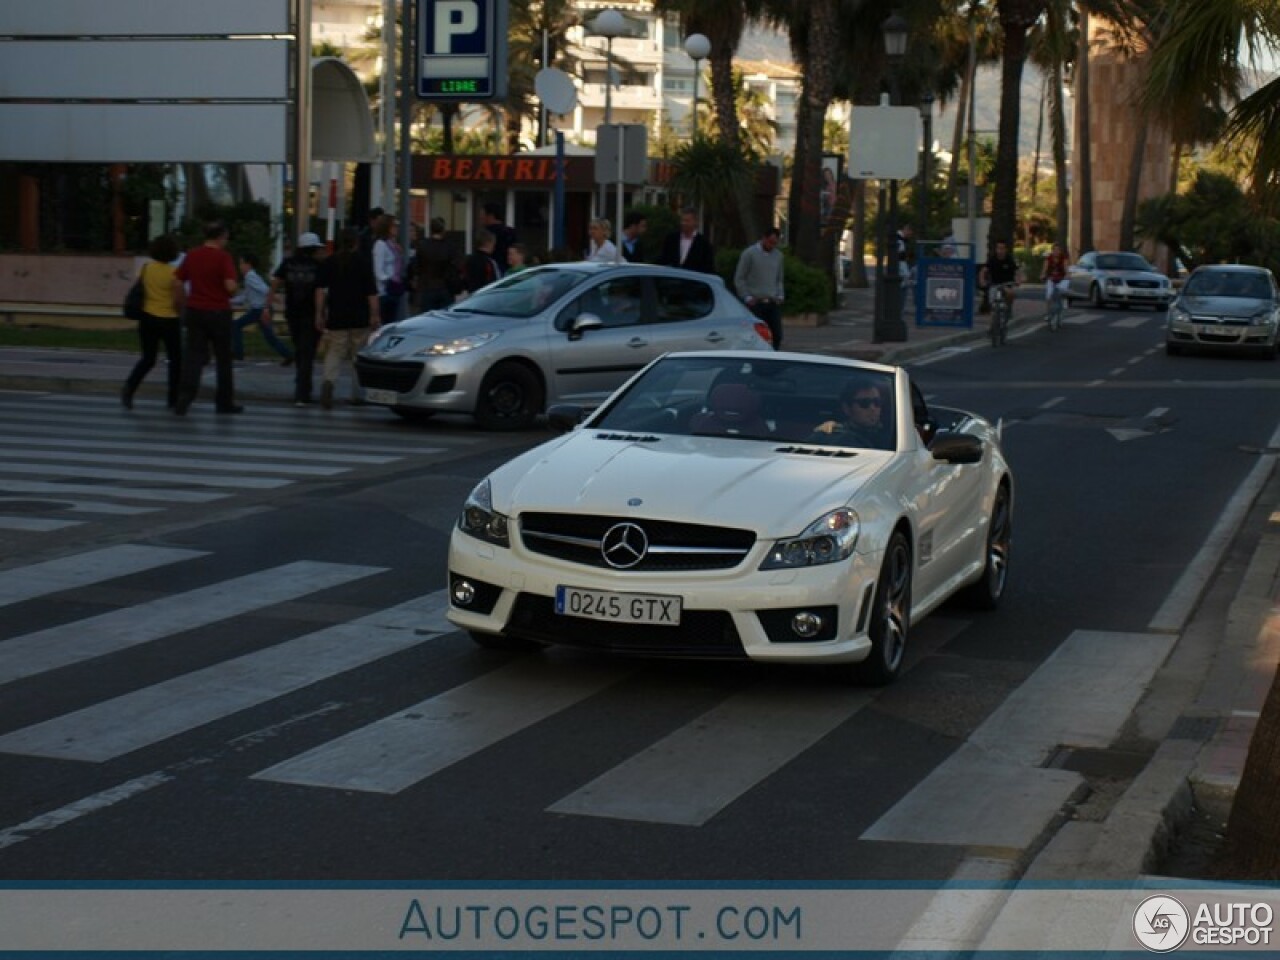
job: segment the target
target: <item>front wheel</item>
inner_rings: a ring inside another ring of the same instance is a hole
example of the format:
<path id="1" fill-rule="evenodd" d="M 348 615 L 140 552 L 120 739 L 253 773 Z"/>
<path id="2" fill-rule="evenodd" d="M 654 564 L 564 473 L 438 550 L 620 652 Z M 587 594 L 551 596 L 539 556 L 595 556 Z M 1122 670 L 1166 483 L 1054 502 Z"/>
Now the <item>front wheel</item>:
<path id="1" fill-rule="evenodd" d="M 484 429 L 509 431 L 525 429 L 530 426 L 542 407 L 543 399 L 541 386 L 536 376 L 526 367 L 518 363 L 505 362 L 497 365 L 485 376 L 480 388 L 475 414 L 477 420 Z"/>
<path id="2" fill-rule="evenodd" d="M 882 686 L 892 682 L 900 673 L 904 657 L 910 623 L 912 576 L 912 558 L 908 538 L 900 531 L 895 531 L 886 548 L 874 596 L 872 618 L 869 629 L 872 648 L 868 658 L 855 666 L 854 675 L 857 680 L 868 685 Z"/>
<path id="3" fill-rule="evenodd" d="M 1090 305 L 1095 309 L 1102 309 L 1106 306 L 1103 298 L 1100 285 L 1095 283 L 1091 288 L 1090 293 Z"/>
<path id="4" fill-rule="evenodd" d="M 986 610 L 994 610 L 998 605 L 1006 587 L 1012 535 L 1011 499 L 1008 487 L 1002 484 L 997 490 L 989 521 L 984 566 L 982 577 L 964 591 L 962 598 L 969 606 Z"/>

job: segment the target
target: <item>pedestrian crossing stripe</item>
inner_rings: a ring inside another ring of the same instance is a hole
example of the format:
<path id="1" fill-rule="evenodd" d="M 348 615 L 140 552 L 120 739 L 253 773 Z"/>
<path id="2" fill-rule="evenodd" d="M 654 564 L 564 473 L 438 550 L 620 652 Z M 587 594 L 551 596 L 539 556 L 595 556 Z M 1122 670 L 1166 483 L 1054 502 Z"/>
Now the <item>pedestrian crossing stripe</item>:
<path id="1" fill-rule="evenodd" d="M 98 549 L 66 557 L 36 563 L 0 572 L 0 607 L 97 584 L 207 555 L 204 551 L 175 548 L 127 544 Z"/>
<path id="2" fill-rule="evenodd" d="M 298 561 L 202 587 L 5 640 L 0 643 L 0 685 L 33 676 L 197 628 L 384 572 L 387 568 L 306 561 Z"/>

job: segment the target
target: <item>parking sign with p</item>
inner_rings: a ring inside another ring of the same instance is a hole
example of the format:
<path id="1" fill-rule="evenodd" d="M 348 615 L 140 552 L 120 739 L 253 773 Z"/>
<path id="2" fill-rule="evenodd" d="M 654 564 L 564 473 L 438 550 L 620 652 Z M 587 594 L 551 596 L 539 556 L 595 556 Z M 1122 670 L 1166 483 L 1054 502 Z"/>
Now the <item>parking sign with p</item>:
<path id="1" fill-rule="evenodd" d="M 505 98 L 507 85 L 506 58 L 509 0 L 417 0 L 417 92 L 420 99 L 436 102 L 481 101 Z"/>

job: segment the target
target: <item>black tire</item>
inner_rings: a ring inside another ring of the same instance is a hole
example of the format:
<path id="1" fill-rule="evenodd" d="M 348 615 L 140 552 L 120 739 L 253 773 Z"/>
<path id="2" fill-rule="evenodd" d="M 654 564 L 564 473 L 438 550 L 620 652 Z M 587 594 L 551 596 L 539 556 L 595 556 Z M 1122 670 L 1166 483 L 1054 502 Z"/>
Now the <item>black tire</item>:
<path id="1" fill-rule="evenodd" d="M 893 681 L 901 671 L 910 623 L 912 575 L 912 556 L 908 538 L 900 531 L 896 531 L 891 537 L 886 549 L 874 596 L 869 632 L 872 648 L 868 658 L 854 666 L 854 678 L 865 685 L 882 686 Z"/>
<path id="2" fill-rule="evenodd" d="M 524 652 L 541 649 L 544 645 L 536 641 L 509 636 L 505 634 L 492 634 L 475 631 L 468 631 L 469 635 L 475 644 L 486 650 L 513 652 Z"/>
<path id="3" fill-rule="evenodd" d="M 984 610 L 993 610 L 997 608 L 1006 588 L 1012 533 L 1011 499 L 1009 489 L 1005 484 L 1001 484 L 997 491 L 989 520 L 983 573 L 981 579 L 965 589 L 961 596 L 962 600 L 971 607 Z"/>
<path id="4" fill-rule="evenodd" d="M 483 428 L 498 431 L 510 431 L 526 429 L 531 425 L 543 406 L 543 390 L 535 374 L 519 363 L 505 362 L 497 365 L 486 375 L 481 385 L 475 413 L 476 419 Z"/>
<path id="5" fill-rule="evenodd" d="M 1095 309 L 1105 309 L 1106 303 L 1102 296 L 1101 288 L 1099 284 L 1095 283 L 1091 286 L 1089 299 L 1090 305 Z"/>
<path id="6" fill-rule="evenodd" d="M 404 407 L 391 407 L 392 411 L 398 416 L 407 421 L 413 423 L 424 423 L 435 416 L 436 411 Z"/>

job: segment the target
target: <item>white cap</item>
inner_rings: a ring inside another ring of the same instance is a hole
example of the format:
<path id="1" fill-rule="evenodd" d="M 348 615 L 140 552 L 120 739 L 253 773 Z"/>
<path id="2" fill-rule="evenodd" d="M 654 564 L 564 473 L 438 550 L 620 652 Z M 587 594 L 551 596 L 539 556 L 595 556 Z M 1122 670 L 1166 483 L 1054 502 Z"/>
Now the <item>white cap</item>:
<path id="1" fill-rule="evenodd" d="M 297 249 L 305 249 L 321 247 L 325 245 L 318 235 L 313 232 L 306 232 L 300 235 L 297 245 Z"/>

